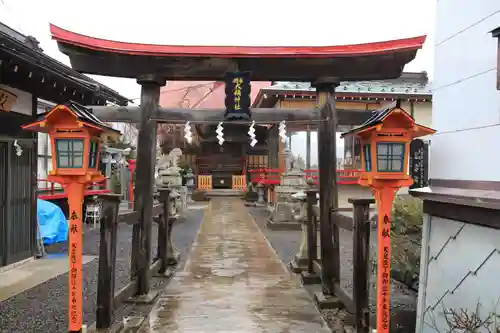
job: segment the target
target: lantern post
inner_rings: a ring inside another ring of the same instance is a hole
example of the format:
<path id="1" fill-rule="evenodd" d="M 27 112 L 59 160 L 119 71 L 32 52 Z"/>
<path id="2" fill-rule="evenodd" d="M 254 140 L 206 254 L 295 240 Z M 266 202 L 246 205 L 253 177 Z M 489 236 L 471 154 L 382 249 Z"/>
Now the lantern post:
<path id="1" fill-rule="evenodd" d="M 69 325 L 69 333 L 81 332 L 83 323 L 82 284 L 83 229 L 82 216 L 82 210 L 85 189 L 91 183 L 103 181 L 105 178 L 98 169 L 100 148 L 100 138 L 103 133 L 121 133 L 109 127 L 93 115 L 90 110 L 74 102 L 70 102 L 63 105 L 58 105 L 48 112 L 39 116 L 35 122 L 21 126 L 27 130 L 49 133 L 52 150 L 53 167 L 48 176 L 48 180 L 62 185 L 68 197 L 69 211 L 69 228 L 68 232 L 69 238 L 69 297 L 68 301 Z"/>
<path id="2" fill-rule="evenodd" d="M 377 333 L 388 333 L 390 328 L 390 277 L 391 255 L 391 215 L 392 205 L 397 191 L 402 187 L 408 187 L 414 183 L 408 171 L 409 159 L 409 149 L 411 140 L 417 137 L 434 134 L 436 131 L 430 128 L 416 124 L 414 119 L 400 107 L 399 100 L 397 102 L 373 112 L 372 117 L 361 125 L 341 135 L 341 137 L 354 135 L 360 138 L 362 147 L 362 161 L 363 171 L 359 179 L 359 185 L 372 188 L 377 204 L 378 213 L 377 234 L 378 242 L 377 281 L 376 285 L 377 295 Z"/>

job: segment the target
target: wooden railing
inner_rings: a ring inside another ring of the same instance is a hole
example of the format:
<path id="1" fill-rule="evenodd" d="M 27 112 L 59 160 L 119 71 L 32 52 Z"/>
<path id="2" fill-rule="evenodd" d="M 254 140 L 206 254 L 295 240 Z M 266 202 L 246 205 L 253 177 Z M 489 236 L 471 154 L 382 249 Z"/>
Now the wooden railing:
<path id="1" fill-rule="evenodd" d="M 232 189 L 236 189 L 245 190 L 246 188 L 246 176 L 242 175 L 233 175 L 232 178 Z"/>
<path id="2" fill-rule="evenodd" d="M 197 185 L 197 189 L 204 190 L 211 190 L 212 188 L 212 176 L 210 175 L 198 175 L 197 179 L 198 184 Z"/>
<path id="3" fill-rule="evenodd" d="M 99 196 L 103 203 L 103 210 L 100 228 L 98 279 L 96 322 L 96 329 L 105 329 L 110 328 L 114 320 L 114 310 L 125 300 L 134 296 L 146 296 L 138 294 L 138 286 L 139 280 L 145 281 L 149 279 L 153 273 L 166 277 L 171 265 L 175 265 L 177 261 L 173 252 L 171 237 L 172 226 L 178 217 L 170 214 L 175 199 L 170 197 L 170 189 L 160 189 L 160 203 L 153 206 L 154 221 L 158 223 L 158 230 L 157 257 L 150 266 L 146 255 L 145 262 L 134 262 L 133 256 L 131 260 L 131 281 L 119 291 L 115 293 L 117 231 L 120 224 L 134 225 L 132 240 L 140 240 L 141 228 L 135 228 L 140 222 L 140 213 L 136 211 L 119 214 L 120 199 L 118 194 L 104 194 Z M 131 254 L 144 252 L 139 241 L 132 241 L 132 247 Z"/>
<path id="4" fill-rule="evenodd" d="M 369 219 L 370 204 L 376 203 L 374 199 L 349 199 L 349 203 L 353 204 L 353 217 L 352 219 L 335 212 L 332 213 L 332 220 L 338 227 L 347 229 L 352 231 L 353 247 L 353 268 L 352 272 L 353 282 L 353 287 L 352 296 L 340 286 L 340 269 L 333 272 L 333 291 L 335 295 L 343 304 L 348 311 L 355 316 L 356 332 L 369 332 L 370 323 L 369 318 L 370 311 L 368 307 L 369 303 L 369 259 L 370 237 L 371 226 Z M 340 248 L 334 246 L 334 250 L 332 254 L 332 258 L 318 258 L 318 239 L 319 209 L 317 205 L 317 190 L 307 190 L 307 231 L 308 251 L 306 274 L 301 275 L 304 284 L 317 283 L 321 281 L 322 271 L 322 263 L 326 260 L 333 262 L 340 262 Z M 340 240 L 333 240 L 334 244 Z M 346 224 L 346 219 L 351 221 Z"/>

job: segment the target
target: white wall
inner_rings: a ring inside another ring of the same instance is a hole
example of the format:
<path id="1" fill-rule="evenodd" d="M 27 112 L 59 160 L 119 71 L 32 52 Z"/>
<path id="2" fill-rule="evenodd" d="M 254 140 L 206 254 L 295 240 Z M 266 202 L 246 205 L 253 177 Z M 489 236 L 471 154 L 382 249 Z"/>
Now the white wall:
<path id="1" fill-rule="evenodd" d="M 430 178 L 447 179 L 500 181 L 500 158 L 495 144 L 500 136 L 500 91 L 496 90 L 497 52 L 497 41 L 489 32 L 500 25 L 500 0 L 439 0 L 437 4 L 435 48 L 435 65 L 433 87 L 432 127 L 439 131 L 431 138 L 430 165 Z M 470 313 L 475 312 L 479 302 L 479 315 L 485 318 L 492 310 L 500 315 L 500 285 L 497 280 L 500 275 L 500 230 L 477 226 L 435 217 L 424 218 L 417 327 L 417 333 L 445 332 L 449 330 L 442 310 L 465 308 Z"/>
<path id="2" fill-rule="evenodd" d="M 500 275 L 500 230 L 494 230 L 487 228 L 436 217 L 425 220 L 424 230 L 431 230 L 428 245 L 428 255 L 422 257 L 421 264 L 427 268 L 427 279 L 421 277 L 419 316 L 423 318 L 420 322 L 420 331 L 417 321 L 417 332 L 430 333 L 437 333 L 433 326 L 437 326 L 440 332 L 447 332 L 448 327 L 443 314 L 443 309 L 466 309 L 470 312 L 475 312 L 479 301 L 480 305 L 480 315 L 485 319 L 490 311 L 495 311 L 500 315 L 500 285 L 497 280 Z M 425 293 L 421 290 L 425 287 Z"/>
<path id="3" fill-rule="evenodd" d="M 432 103 L 428 102 L 415 102 L 414 105 L 414 118 L 416 122 L 417 123 L 424 126 L 433 128 L 432 127 Z M 410 108 L 407 108 L 406 111 L 410 111 Z M 403 109 L 405 103 L 402 103 Z"/>
<path id="4" fill-rule="evenodd" d="M 500 181 L 500 171 L 496 166 L 500 165 L 500 154 L 493 152 L 491 143 L 497 142 L 500 135 L 500 91 L 496 90 L 497 50 L 497 40 L 493 38 L 489 32 L 500 25 L 500 0 L 439 0 L 437 4 L 437 13 L 435 47 L 435 74 L 433 84 L 433 102 L 432 125 L 439 132 L 432 137 L 430 172 L 430 178 L 470 180 L 481 180 Z"/>

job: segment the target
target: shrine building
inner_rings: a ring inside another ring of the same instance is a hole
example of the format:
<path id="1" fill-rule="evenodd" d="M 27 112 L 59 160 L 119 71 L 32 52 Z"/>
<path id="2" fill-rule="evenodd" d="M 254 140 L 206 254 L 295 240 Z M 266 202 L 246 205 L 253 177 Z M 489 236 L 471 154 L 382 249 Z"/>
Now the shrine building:
<path id="1" fill-rule="evenodd" d="M 194 126 L 195 138 L 192 145 L 185 144 L 183 126 L 163 124 L 159 133 L 163 151 L 167 153 L 174 148 L 179 147 L 183 150 L 185 163 L 199 175 L 212 176 L 212 184 L 214 188 L 232 188 L 232 176 L 247 175 L 249 170 L 271 167 L 269 162 L 272 158 L 268 143 L 273 143 L 271 136 L 278 138 L 277 128 L 269 132 L 270 126 L 256 126 L 256 138 L 258 142 L 255 147 L 248 147 L 248 126 L 225 123 L 224 128 L 224 145 L 219 145 L 216 138 L 216 125 L 209 126 L 202 124 Z M 427 126 L 431 126 L 432 108 L 432 99 L 431 86 L 426 72 L 416 73 L 407 72 L 397 79 L 373 81 L 364 81 L 342 82 L 336 89 L 336 108 L 366 113 L 379 108 L 398 99 L 402 101 L 402 108 L 415 118 L 416 122 Z M 278 108 L 303 109 L 305 113 L 316 105 L 316 92 L 310 83 L 277 81 L 275 82 L 252 82 L 252 108 Z M 159 104 L 163 107 L 218 108 L 224 107 L 224 83 L 211 81 L 184 82 L 169 83 L 162 90 Z M 361 152 L 353 138 L 346 138 L 344 142 L 344 155 L 342 169 L 352 169 L 356 170 L 361 168 Z M 313 126 L 288 123 L 286 131 L 314 131 Z M 279 149 L 278 158 L 280 170 L 284 169 L 284 154 L 285 144 L 278 139 L 277 145 Z M 349 130 L 352 126 L 339 126 L 340 132 Z M 310 161 L 306 161 L 307 169 L 310 169 Z M 310 146 L 306 149 L 318 149 Z"/>

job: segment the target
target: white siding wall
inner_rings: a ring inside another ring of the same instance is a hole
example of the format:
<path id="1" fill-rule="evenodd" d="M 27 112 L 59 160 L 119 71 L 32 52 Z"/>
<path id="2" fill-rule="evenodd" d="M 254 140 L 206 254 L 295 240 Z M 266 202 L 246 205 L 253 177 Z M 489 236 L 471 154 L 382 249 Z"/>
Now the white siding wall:
<path id="1" fill-rule="evenodd" d="M 418 305 L 423 316 L 419 315 L 422 332 L 426 333 L 437 332 L 430 326 L 434 325 L 438 326 L 440 332 L 446 332 L 448 328 L 444 319 L 443 309 L 467 309 L 474 313 L 479 301 L 481 304 L 480 313 L 485 319 L 490 311 L 495 311 L 499 314 L 500 285 L 497 280 L 500 275 L 500 230 L 494 230 L 487 228 L 440 218 L 433 217 L 426 221 L 430 230 L 430 236 L 428 244 L 428 256 L 422 259 L 421 263 L 427 266 L 427 280 L 421 280 L 421 286 L 425 285 L 425 294 L 421 295 L 422 303 Z"/>
<path id="2" fill-rule="evenodd" d="M 430 178 L 500 181 L 500 155 L 493 149 L 500 136 L 500 91 L 496 90 L 497 42 L 489 32 L 500 25 L 500 0 L 439 0 L 437 4 L 435 63 L 433 91 L 432 127 L 439 132 L 432 137 L 430 160 Z M 444 319 L 443 308 L 466 309 L 473 313 L 480 302 L 480 315 L 485 316 L 491 311 L 500 312 L 498 305 L 500 298 L 500 285 L 497 280 L 500 275 L 500 231 L 440 218 L 432 217 L 425 221 L 424 229 L 429 231 L 428 236 L 424 235 L 421 266 L 421 278 L 417 332 L 431 333 L 436 331 L 432 326 L 433 321 L 441 333 L 448 330 Z"/>
<path id="3" fill-rule="evenodd" d="M 435 75 L 433 85 L 433 103 L 432 126 L 439 131 L 432 139 L 432 160 L 430 164 L 430 178 L 473 180 L 481 180 L 500 181 L 500 172 L 496 166 L 500 165 L 500 154 L 493 153 L 491 143 L 497 142 L 500 135 L 500 93 L 496 88 L 497 42 L 489 32 L 500 25 L 500 0 L 439 0 L 437 4 L 437 12 L 435 58 Z"/>

